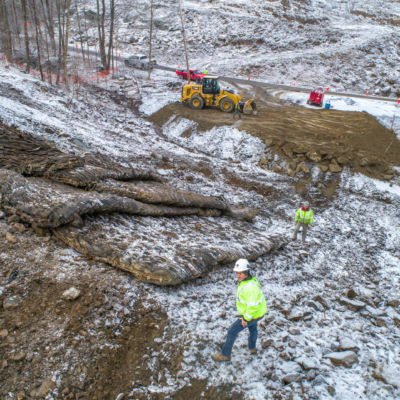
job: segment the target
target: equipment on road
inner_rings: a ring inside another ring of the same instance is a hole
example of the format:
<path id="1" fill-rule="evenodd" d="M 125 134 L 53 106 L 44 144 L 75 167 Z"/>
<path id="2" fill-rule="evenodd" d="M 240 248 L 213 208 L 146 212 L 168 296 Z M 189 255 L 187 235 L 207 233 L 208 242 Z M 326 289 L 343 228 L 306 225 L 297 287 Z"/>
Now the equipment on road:
<path id="1" fill-rule="evenodd" d="M 307 99 L 307 104 L 312 105 L 316 105 L 322 108 L 324 96 L 324 89 L 321 87 L 317 87 L 317 88 L 313 90 L 310 94 L 308 101 Z"/>
<path id="2" fill-rule="evenodd" d="M 244 259 L 240 259 L 236 261 L 233 271 L 236 272 L 241 272 L 248 271 L 249 269 L 249 264 L 248 260 Z"/>
<path id="3" fill-rule="evenodd" d="M 252 114 L 256 112 L 256 107 L 254 99 L 250 99 L 245 102 L 242 101 L 242 94 L 237 94 L 232 91 L 220 89 L 219 76 L 213 76 L 207 75 L 202 78 L 201 83 L 183 85 L 180 101 L 183 103 L 189 104 L 192 109 L 201 109 L 205 107 L 216 107 L 225 112 L 232 112 L 234 109 L 237 103 L 239 103 L 239 111 L 245 114 Z"/>
<path id="4" fill-rule="evenodd" d="M 152 70 L 156 63 L 157 65 L 156 60 L 152 59 L 150 62 L 146 55 L 138 54 L 136 54 L 124 59 L 124 62 L 125 66 L 146 70 L 149 68 L 149 63 Z"/>
<path id="5" fill-rule="evenodd" d="M 191 80 L 196 82 L 197 83 L 201 83 L 201 80 L 205 75 L 202 71 L 194 69 L 191 69 L 189 70 L 190 74 L 190 78 Z M 188 77 L 188 75 L 187 70 L 183 69 L 177 69 L 176 72 L 177 75 L 183 79 L 187 79 Z"/>

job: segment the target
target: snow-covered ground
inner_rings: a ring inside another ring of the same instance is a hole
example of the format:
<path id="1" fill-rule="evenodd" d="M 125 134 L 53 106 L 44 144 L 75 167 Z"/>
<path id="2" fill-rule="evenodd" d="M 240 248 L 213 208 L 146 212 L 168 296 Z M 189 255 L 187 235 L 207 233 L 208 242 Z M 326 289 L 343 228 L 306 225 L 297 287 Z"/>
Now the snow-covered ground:
<path id="1" fill-rule="evenodd" d="M 248 70 L 253 79 L 278 84 L 291 85 L 295 82 L 299 86 L 312 88 L 318 86 L 331 87 L 332 91 L 351 92 L 363 94 L 368 90 L 370 94 L 400 97 L 399 69 L 400 53 L 400 34 L 398 29 L 400 18 L 400 3 L 395 0 L 255 0 L 251 1 L 237 0 L 182 0 L 183 19 L 187 38 L 190 67 L 201 69 L 206 66 L 211 73 L 247 79 Z M 159 64 L 174 67 L 186 65 L 179 15 L 178 2 L 161 0 L 154 3 L 153 55 Z M 149 41 L 150 0 L 137 0 L 133 8 L 131 1 L 119 0 L 117 4 L 117 15 L 124 15 L 117 19 L 116 28 L 120 50 L 123 55 L 138 53 L 147 54 Z M 96 10 L 95 0 L 79 0 L 87 9 Z M 93 27 L 88 32 L 88 37 L 96 42 L 97 28 Z M 73 40 L 80 40 L 76 28 L 72 33 Z"/>
<path id="2" fill-rule="evenodd" d="M 333 203 L 324 208 L 314 207 L 315 223 L 304 246 L 294 243 L 253 263 L 252 270 L 262 284 L 269 308 L 269 315 L 260 325 L 257 357 L 250 356 L 246 350 L 247 334 L 243 332 L 236 343 L 231 363 L 218 365 L 210 357 L 224 340 L 227 328 L 234 320 L 235 281 L 230 267 L 215 270 L 201 280 L 176 287 L 157 287 L 136 282 L 133 278 L 123 276 L 120 285 L 126 289 L 120 301 L 134 299 L 138 288 L 144 288 L 148 300 L 155 300 L 167 310 L 170 322 L 162 337 L 156 339 L 163 351 L 149 353 L 148 364 L 156 369 L 157 359 L 177 357 L 169 345 L 172 341 L 184 349 L 181 367 L 177 375 L 161 368 L 155 376 L 153 385 L 132 390 L 129 398 L 135 398 L 135 393 L 172 393 L 196 379 L 205 379 L 209 386 L 231 385 L 248 399 L 268 399 L 280 394 L 282 398 L 391 400 L 400 397 L 400 309 L 400 186 L 379 181 L 343 170 Z M 255 206 L 261 209 L 253 224 L 269 233 L 288 237 L 292 234 L 294 213 L 301 199 L 292 186 L 293 179 L 257 167 L 265 145 L 245 132 L 235 129 L 218 128 L 187 138 L 180 136 L 190 122 L 166 123 L 161 133 L 143 117 L 180 95 L 165 86 L 169 79 L 161 70 L 152 73 L 153 84 L 142 87 L 143 102 L 140 116 L 114 103 L 104 102 L 101 96 L 86 96 L 83 90 L 74 97 L 55 89 L 48 90 L 47 85 L 12 68 L 6 70 L 2 64 L 0 68 L 0 79 L 3 89 L 0 95 L 0 117 L 3 122 L 53 142 L 62 149 L 82 155 L 96 151 L 124 164 L 134 161 L 150 165 L 150 154 L 167 155 L 173 162 L 184 159 L 189 163 L 205 162 L 214 173 L 215 181 L 192 170 L 193 181 L 181 180 L 174 169 L 157 169 L 167 180 L 179 188 L 199 190 L 204 194 L 223 195 L 232 202 Z M 393 103 L 352 98 L 332 97 L 331 106 L 336 109 L 369 112 L 390 129 L 394 114 L 400 118 L 398 106 Z M 237 176 L 267 184 L 281 194 L 278 200 L 271 201 L 252 191 L 239 190 L 225 182 L 221 170 L 230 168 Z M 334 365 L 325 355 L 348 350 L 355 351 L 358 360 L 349 368 Z M 305 102 L 303 94 L 280 94 L 296 103 Z M 312 198 L 319 175 L 314 173 L 307 187 Z M 393 126 L 399 138 L 399 124 L 396 118 Z M 141 84 L 145 75 L 138 73 L 136 77 Z M 54 270 L 55 277 L 68 272 Z M 216 3 L 210 2 L 208 7 L 217 7 Z"/>
<path id="3" fill-rule="evenodd" d="M 325 95 L 324 104 L 329 103 L 331 109 L 334 109 L 347 111 L 366 112 L 373 116 L 384 126 L 394 131 L 398 138 L 400 133 L 400 102 L 396 103 L 388 101 L 383 101 L 365 98 L 347 97 L 332 95 Z M 280 96 L 280 98 L 290 100 L 296 104 L 315 109 L 315 106 L 306 105 L 307 96 L 301 93 L 291 93 L 285 93 Z"/>

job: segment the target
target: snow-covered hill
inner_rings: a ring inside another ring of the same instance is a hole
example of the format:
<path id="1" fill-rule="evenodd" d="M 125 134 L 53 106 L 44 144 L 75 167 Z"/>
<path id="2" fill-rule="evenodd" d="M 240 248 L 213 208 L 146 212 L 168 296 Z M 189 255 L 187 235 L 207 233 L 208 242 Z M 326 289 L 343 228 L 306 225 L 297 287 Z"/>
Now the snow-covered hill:
<path id="1" fill-rule="evenodd" d="M 194 1 L 182 0 L 185 30 L 187 37 L 191 68 L 202 68 L 208 65 L 208 70 L 214 73 L 247 78 L 249 70 L 250 78 L 273 83 L 311 87 L 319 85 L 342 91 L 400 97 L 400 31 L 400 3 L 395 0 L 296 0 L 198 0 Z M 153 54 L 160 64 L 172 66 L 186 66 L 177 2 L 160 0 L 154 3 Z M 117 6 L 118 20 L 115 27 L 121 52 L 127 54 L 148 52 L 150 10 L 148 0 L 127 1 L 119 0 Z M 95 10 L 95 2 L 86 0 L 78 2 L 90 6 Z M 96 29 L 92 29 L 89 34 L 95 43 Z"/>

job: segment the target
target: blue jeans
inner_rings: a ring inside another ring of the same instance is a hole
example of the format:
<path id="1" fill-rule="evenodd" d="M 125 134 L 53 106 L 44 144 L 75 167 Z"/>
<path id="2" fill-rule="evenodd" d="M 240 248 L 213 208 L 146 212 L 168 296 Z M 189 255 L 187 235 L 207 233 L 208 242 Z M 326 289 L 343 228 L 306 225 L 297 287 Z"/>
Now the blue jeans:
<path id="1" fill-rule="evenodd" d="M 222 355 L 229 357 L 231 356 L 232 348 L 237 337 L 240 332 L 247 328 L 249 329 L 248 346 L 250 350 L 255 348 L 258 335 L 257 325 L 258 321 L 251 320 L 253 321 L 248 322 L 247 327 L 243 327 L 242 324 L 241 319 L 237 319 L 230 327 L 228 331 L 226 340 L 222 348 Z"/>

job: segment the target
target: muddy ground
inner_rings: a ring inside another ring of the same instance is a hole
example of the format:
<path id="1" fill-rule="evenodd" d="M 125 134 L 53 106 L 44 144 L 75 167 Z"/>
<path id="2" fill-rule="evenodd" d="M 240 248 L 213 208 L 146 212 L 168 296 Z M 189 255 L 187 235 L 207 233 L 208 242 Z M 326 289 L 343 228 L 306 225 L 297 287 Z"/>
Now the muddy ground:
<path id="1" fill-rule="evenodd" d="M 391 180 L 397 174 L 391 167 L 400 165 L 400 143 L 394 132 L 384 127 L 372 116 L 365 112 L 352 112 L 329 109 L 309 108 L 285 104 L 279 100 L 278 95 L 273 96 L 264 89 L 258 87 L 250 92 L 237 87 L 237 91 L 242 92 L 245 98 L 255 97 L 257 108 L 257 115 L 242 115 L 240 120 L 234 119 L 231 113 L 227 114 L 215 109 L 193 110 L 189 107 L 178 103 L 170 104 L 150 117 L 151 121 L 161 126 L 173 115 L 177 115 L 198 122 L 198 131 L 208 130 L 215 126 L 232 125 L 262 139 L 270 151 L 266 151 L 266 157 L 260 160 L 260 166 L 294 176 L 300 174 L 308 176 L 312 165 L 317 164 L 322 172 L 338 173 L 347 166 L 354 172 L 359 172 L 373 178 L 384 180 Z M 271 162 L 276 153 L 287 163 L 277 165 Z M 185 136 L 190 136 L 191 132 L 185 132 Z"/>
<path id="2" fill-rule="evenodd" d="M 218 399 L 232 398 L 231 388 L 207 388 L 207 382 L 197 381 L 169 397 L 165 394 L 141 394 L 140 388 L 148 386 L 153 378 L 157 379 L 157 365 L 152 369 L 147 366 L 149 354 L 157 352 L 161 346 L 155 339 L 168 330 L 168 318 L 162 304 L 140 303 L 140 290 L 128 296 L 131 284 L 132 276 L 96 262 L 91 262 L 71 251 L 51 235 L 40 237 L 29 227 L 2 214 L 0 220 L 0 278 L 5 290 L 0 293 L 1 310 L 0 317 L 0 398 L 5 400 L 42 398 L 54 388 L 53 380 L 57 380 L 52 371 L 61 370 L 59 388 L 53 395 L 56 399 L 117 399 L 119 394 L 135 391 L 134 397 L 127 396 L 119 398 L 152 399 L 172 398 L 177 399 L 199 398 Z M 212 109 L 196 111 L 180 104 L 170 104 L 148 119 L 160 126 L 174 114 L 198 122 L 198 130 L 207 130 L 215 126 L 234 125 L 262 139 L 268 147 L 265 159 L 260 161 L 261 166 L 294 176 L 304 177 L 310 173 L 310 167 L 316 163 L 323 172 L 337 173 L 344 167 L 380 179 L 391 179 L 395 174 L 391 167 L 400 165 L 400 144 L 394 133 L 382 126 L 368 114 L 304 108 L 282 104 L 267 93 L 259 90 L 256 97 L 259 113 L 255 116 L 243 116 L 240 121 L 233 120 L 231 115 Z M 167 355 L 156 358 L 172 375 L 178 373 L 181 359 L 181 349 L 171 346 Z M 75 287 L 81 292 L 78 298 L 67 301 L 61 294 L 70 287 Z M 277 154 L 287 163 L 273 164 L 273 154 Z M 243 399 L 243 393 L 234 393 L 234 398 Z M 69 265 L 64 275 L 58 274 L 65 266 Z"/>

